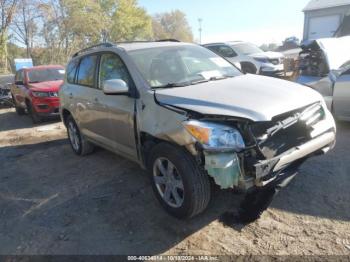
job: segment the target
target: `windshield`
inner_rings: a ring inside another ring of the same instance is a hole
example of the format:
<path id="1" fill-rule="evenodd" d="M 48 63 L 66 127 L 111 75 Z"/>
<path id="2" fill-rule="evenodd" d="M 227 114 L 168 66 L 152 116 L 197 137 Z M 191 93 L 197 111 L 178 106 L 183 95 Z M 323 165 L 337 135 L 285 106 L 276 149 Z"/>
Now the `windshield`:
<path id="1" fill-rule="evenodd" d="M 199 83 L 206 81 L 216 80 L 228 77 L 233 77 L 241 74 L 238 69 L 224 59 L 218 56 L 209 50 L 199 46 L 189 45 L 187 46 L 161 47 L 137 50 L 129 51 L 130 56 L 135 63 L 142 75 L 147 81 L 152 88 L 183 86 Z"/>
<path id="2" fill-rule="evenodd" d="M 48 81 L 63 80 L 64 78 L 65 70 L 61 68 L 48 68 L 46 69 L 32 70 L 28 71 L 27 75 L 28 77 L 28 82 L 31 83 L 45 82 Z"/>
<path id="3" fill-rule="evenodd" d="M 246 55 L 254 54 L 259 53 L 265 52 L 258 47 L 253 44 L 249 43 L 240 43 L 242 44 L 238 44 L 232 45 L 232 48 L 239 53 Z"/>

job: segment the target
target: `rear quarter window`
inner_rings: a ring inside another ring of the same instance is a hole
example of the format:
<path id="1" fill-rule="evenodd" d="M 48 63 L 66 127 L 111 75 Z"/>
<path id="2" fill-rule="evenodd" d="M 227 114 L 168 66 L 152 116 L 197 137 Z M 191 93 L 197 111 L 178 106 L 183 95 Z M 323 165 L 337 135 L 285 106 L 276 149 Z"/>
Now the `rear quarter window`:
<path id="1" fill-rule="evenodd" d="M 66 73 L 67 77 L 67 82 L 70 83 L 75 83 L 75 77 L 79 61 L 80 60 L 76 59 L 72 61 L 68 64 Z"/>

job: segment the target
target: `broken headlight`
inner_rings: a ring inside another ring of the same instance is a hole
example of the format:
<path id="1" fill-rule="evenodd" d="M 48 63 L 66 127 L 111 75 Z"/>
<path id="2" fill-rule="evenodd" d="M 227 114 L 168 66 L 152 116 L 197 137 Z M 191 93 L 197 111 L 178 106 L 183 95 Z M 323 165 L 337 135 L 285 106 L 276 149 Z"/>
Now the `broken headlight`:
<path id="1" fill-rule="evenodd" d="M 240 133 L 237 129 L 227 126 L 220 124 L 192 120 L 183 122 L 185 129 L 199 142 L 203 145 L 205 149 L 229 149 L 233 150 L 237 152 L 245 148 L 245 145 L 242 137 Z"/>

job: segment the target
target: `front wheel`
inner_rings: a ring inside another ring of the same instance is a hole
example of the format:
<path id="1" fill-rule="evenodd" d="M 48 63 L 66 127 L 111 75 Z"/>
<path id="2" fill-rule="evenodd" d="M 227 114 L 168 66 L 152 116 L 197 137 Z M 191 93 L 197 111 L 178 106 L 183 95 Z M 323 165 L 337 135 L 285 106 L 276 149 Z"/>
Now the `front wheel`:
<path id="1" fill-rule="evenodd" d="M 28 114 L 29 114 L 31 118 L 33 123 L 36 124 L 41 122 L 42 120 L 43 119 L 39 116 L 35 110 L 35 109 L 32 104 L 28 102 L 27 105 Z"/>
<path id="2" fill-rule="evenodd" d="M 153 190 L 157 198 L 165 210 L 172 215 L 178 218 L 190 218 L 202 212 L 207 206 L 210 200 L 210 184 L 207 174 L 201 170 L 193 157 L 186 151 L 180 148 L 167 143 L 160 143 L 151 150 L 148 162 L 148 167 L 151 179 Z"/>

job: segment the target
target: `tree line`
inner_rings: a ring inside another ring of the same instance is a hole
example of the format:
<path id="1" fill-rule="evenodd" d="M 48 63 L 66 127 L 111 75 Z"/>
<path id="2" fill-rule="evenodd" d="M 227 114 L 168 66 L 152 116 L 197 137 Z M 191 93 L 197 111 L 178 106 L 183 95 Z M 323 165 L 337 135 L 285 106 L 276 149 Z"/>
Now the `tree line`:
<path id="1" fill-rule="evenodd" d="M 71 55 L 78 50 L 94 44 L 107 41 L 112 42 L 137 41 L 172 38 L 188 42 L 193 42 L 193 35 L 185 14 L 178 10 L 152 15 L 148 14 L 144 8 L 139 6 L 137 0 L 0 0 L 1 9 L 0 40 L 0 71 L 13 70 L 13 58 L 32 58 L 35 64 L 65 64 Z"/>

